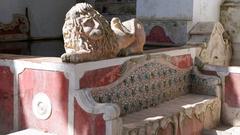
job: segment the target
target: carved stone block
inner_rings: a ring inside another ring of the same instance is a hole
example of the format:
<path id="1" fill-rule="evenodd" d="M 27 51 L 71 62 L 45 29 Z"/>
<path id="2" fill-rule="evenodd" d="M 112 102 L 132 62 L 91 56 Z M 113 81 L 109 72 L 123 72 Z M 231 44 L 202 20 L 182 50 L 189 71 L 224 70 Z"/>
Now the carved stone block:
<path id="1" fill-rule="evenodd" d="M 12 22 L 8 24 L 5 24 L 0 22 L 0 41 L 15 41 L 24 40 L 28 39 L 29 25 L 29 23 L 25 15 L 15 14 L 14 13 Z"/>
<path id="2" fill-rule="evenodd" d="M 194 45 L 195 44 L 201 44 L 202 48 L 200 52 L 199 57 L 204 63 L 218 65 L 229 66 L 232 55 L 232 48 L 231 44 L 225 34 L 226 34 L 224 29 L 220 22 L 199 22 L 199 23 L 195 25 L 193 29 L 190 32 L 190 40 L 189 38 L 188 44 Z"/>

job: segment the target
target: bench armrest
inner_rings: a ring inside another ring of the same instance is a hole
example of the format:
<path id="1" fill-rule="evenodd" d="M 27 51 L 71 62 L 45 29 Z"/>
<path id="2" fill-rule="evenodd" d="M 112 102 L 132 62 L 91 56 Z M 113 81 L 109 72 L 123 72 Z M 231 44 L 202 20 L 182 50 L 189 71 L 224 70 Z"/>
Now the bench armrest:
<path id="1" fill-rule="evenodd" d="M 97 103 L 93 98 L 91 93 L 91 89 L 84 89 L 82 90 L 76 90 L 75 93 L 75 97 L 77 101 L 77 102 L 82 109 L 88 113 L 95 114 L 103 114 L 103 119 L 105 120 L 106 124 L 106 135 L 121 135 L 121 131 L 120 127 L 122 126 L 122 122 L 120 118 L 119 119 L 120 113 L 120 109 L 117 104 L 109 103 Z"/>
<path id="2" fill-rule="evenodd" d="M 221 85 L 221 80 L 218 76 L 210 75 L 206 75 L 201 73 L 197 68 L 198 67 L 194 67 L 191 76 L 191 84 L 190 89 L 191 93 L 201 94 L 205 95 L 216 96 L 220 97 Z"/>

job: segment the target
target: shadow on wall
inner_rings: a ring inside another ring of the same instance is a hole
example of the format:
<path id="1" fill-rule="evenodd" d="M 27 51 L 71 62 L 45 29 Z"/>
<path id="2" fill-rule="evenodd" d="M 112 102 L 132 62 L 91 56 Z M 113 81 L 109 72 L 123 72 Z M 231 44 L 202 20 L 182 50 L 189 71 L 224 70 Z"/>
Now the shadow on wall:
<path id="1" fill-rule="evenodd" d="M 14 42 L 4 42 L 0 43 L 0 53 L 6 53 L 22 55 L 40 56 L 49 57 L 59 57 L 65 52 L 63 42 L 62 40 L 45 40 L 41 41 L 32 41 Z M 19 56 L 20 58 L 22 57 L 20 56 Z"/>

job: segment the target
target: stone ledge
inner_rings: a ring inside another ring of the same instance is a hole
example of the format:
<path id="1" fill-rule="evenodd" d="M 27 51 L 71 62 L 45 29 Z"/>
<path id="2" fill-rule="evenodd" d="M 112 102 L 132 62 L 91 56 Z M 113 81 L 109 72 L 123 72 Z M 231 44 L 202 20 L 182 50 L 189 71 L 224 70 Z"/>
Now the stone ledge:
<path id="1" fill-rule="evenodd" d="M 179 54 L 179 53 L 184 54 L 188 54 L 185 52 L 192 53 L 196 49 L 199 47 L 193 46 L 185 45 L 187 46 L 175 47 L 162 48 L 149 50 L 144 51 L 144 54 L 140 55 L 135 55 L 124 57 L 117 57 L 112 59 L 108 59 L 96 61 L 85 62 L 81 63 L 73 64 L 64 63 L 62 62 L 60 57 L 44 57 L 38 56 L 22 55 L 6 54 L 0 53 L 0 61 L 3 60 L 10 60 L 27 61 L 37 63 L 45 62 L 54 63 L 59 63 L 71 65 L 76 65 L 96 63 L 100 62 L 100 63 L 105 61 L 112 62 L 120 61 L 142 56 L 150 53 L 155 54 L 163 54 L 163 53 L 171 56 L 175 56 Z M 173 53 L 176 51 L 177 51 L 177 53 Z"/>

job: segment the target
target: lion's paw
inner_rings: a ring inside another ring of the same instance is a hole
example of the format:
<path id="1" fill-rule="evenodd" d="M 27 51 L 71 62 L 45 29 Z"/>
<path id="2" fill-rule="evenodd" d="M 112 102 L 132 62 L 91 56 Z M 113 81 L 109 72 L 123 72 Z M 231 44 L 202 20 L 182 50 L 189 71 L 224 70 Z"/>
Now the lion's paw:
<path id="1" fill-rule="evenodd" d="M 69 54 L 71 53 L 64 53 L 61 57 L 61 58 L 63 62 L 72 63 L 77 63 L 81 62 L 80 55 L 81 54 L 73 53 Z"/>
<path id="2" fill-rule="evenodd" d="M 62 62 L 70 62 L 70 54 L 65 53 L 61 55 Z"/>

